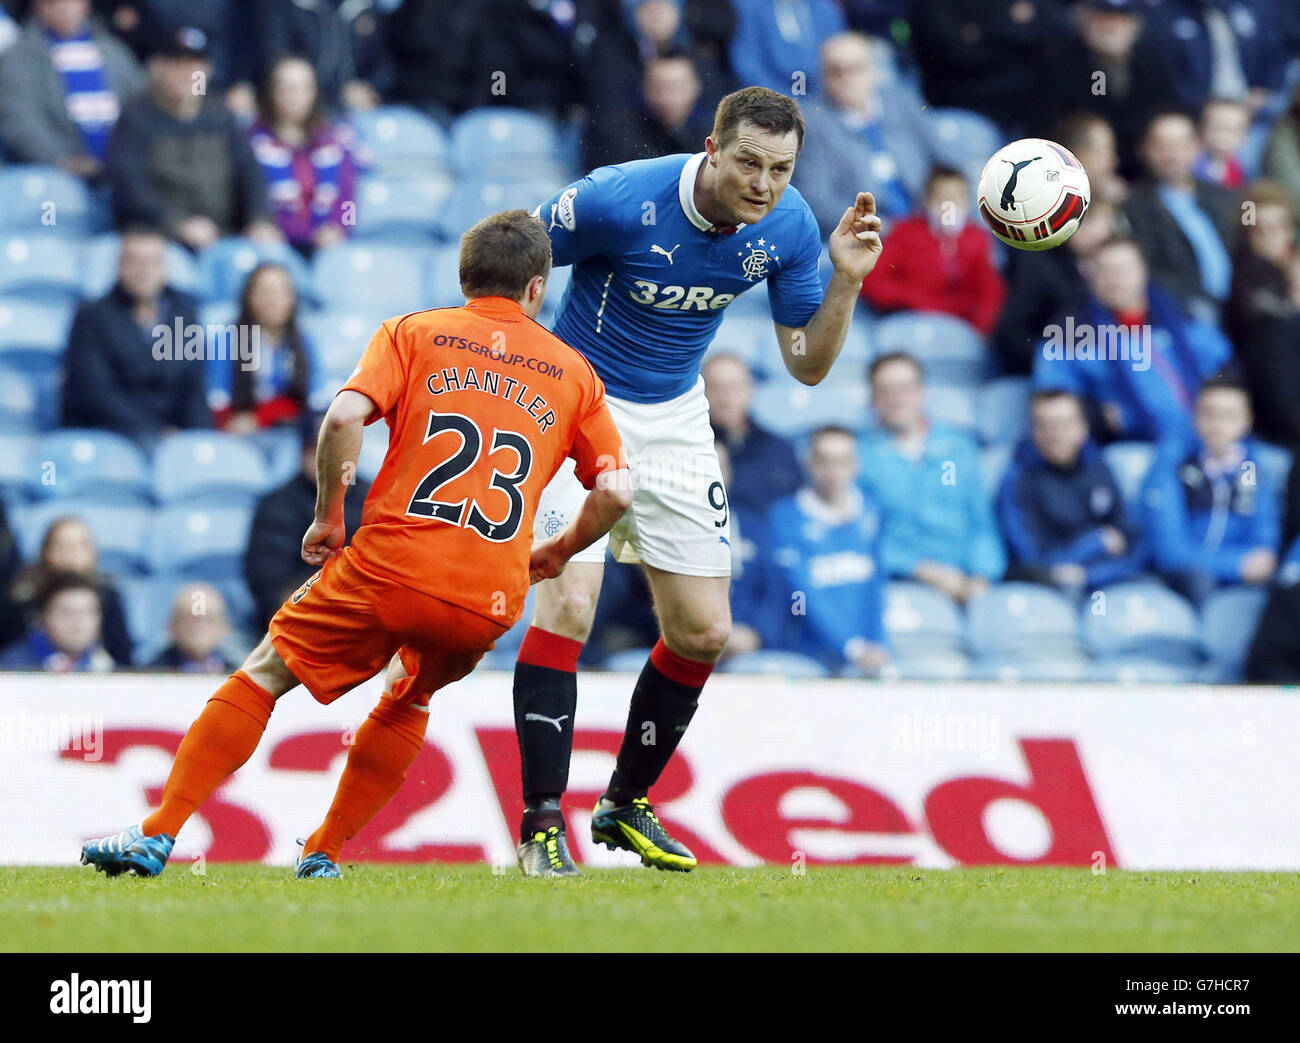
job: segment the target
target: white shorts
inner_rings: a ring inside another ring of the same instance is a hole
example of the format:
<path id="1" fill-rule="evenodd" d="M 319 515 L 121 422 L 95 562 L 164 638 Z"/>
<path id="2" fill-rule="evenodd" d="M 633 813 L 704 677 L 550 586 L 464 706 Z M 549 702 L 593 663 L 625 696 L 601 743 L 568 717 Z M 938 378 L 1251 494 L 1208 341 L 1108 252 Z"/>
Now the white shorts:
<path id="1" fill-rule="evenodd" d="M 646 564 L 677 575 L 726 576 L 731 575 L 731 533 L 729 509 L 701 378 L 689 392 L 664 403 L 644 404 L 606 397 L 623 441 L 634 488 L 632 507 L 609 534 L 571 560 L 579 562 L 602 563 L 608 546 L 617 562 Z M 575 476 L 573 461 L 569 459 L 542 493 L 535 521 L 534 539 L 550 538 L 576 517 L 588 493 Z"/>

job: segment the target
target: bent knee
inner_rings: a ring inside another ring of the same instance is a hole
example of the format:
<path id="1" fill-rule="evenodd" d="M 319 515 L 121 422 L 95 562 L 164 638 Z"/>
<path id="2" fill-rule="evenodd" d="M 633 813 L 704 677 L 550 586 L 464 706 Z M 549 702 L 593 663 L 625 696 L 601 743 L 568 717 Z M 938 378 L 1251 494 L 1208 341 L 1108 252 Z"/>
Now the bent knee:
<path id="1" fill-rule="evenodd" d="M 585 643 L 592 629 L 597 598 L 585 590 L 566 590 L 538 602 L 534 623 L 543 629 L 569 639 Z"/>
<path id="2" fill-rule="evenodd" d="M 673 633 L 665 633 L 665 641 L 671 650 L 685 658 L 701 662 L 714 662 L 722 655 L 730 636 L 731 624 L 729 619 L 722 619 L 702 626 L 689 628 L 676 628 Z"/>

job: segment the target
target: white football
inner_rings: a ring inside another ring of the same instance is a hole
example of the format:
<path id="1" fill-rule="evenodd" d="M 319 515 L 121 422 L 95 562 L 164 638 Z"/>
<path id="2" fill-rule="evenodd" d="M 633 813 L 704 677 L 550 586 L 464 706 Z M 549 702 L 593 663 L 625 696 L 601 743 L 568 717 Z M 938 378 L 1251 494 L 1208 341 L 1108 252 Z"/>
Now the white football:
<path id="1" fill-rule="evenodd" d="M 1035 251 L 1050 249 L 1067 242 L 1077 229 L 1090 203 L 1090 186 L 1087 174 L 1079 160 L 1064 146 L 1046 139 L 1026 138 L 1007 144 L 992 156 L 983 169 L 978 186 L 978 207 L 981 215 L 997 239 L 1017 249 Z"/>

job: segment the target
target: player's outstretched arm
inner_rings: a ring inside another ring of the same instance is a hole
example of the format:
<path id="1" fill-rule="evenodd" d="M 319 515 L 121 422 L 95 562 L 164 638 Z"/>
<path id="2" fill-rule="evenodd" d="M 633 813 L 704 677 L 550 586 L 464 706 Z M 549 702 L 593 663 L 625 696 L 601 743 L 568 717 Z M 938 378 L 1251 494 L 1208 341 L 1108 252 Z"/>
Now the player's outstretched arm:
<path id="1" fill-rule="evenodd" d="M 588 494 L 577 517 L 556 536 L 533 546 L 530 563 L 530 582 L 534 583 L 558 576 L 572 556 L 585 549 L 609 532 L 630 507 L 632 502 L 631 470 L 624 468 L 603 472 L 597 476 L 595 486 Z"/>
<path id="2" fill-rule="evenodd" d="M 362 445 L 364 424 L 376 407 L 370 398 L 354 390 L 343 390 L 333 400 L 322 422 L 317 449 L 317 498 L 315 518 L 303 538 L 302 557 L 308 564 L 321 565 L 341 549 L 346 539 L 344 504 L 347 490 L 356 480 L 356 463 Z"/>
<path id="3" fill-rule="evenodd" d="M 787 370 L 800 382 L 810 385 L 818 384 L 829 372 L 844 343 L 863 280 L 874 268 L 882 252 L 881 219 L 877 214 L 873 194 L 860 191 L 853 206 L 847 209 L 829 240 L 829 250 L 834 269 L 833 274 L 820 306 L 806 326 L 800 330 L 776 324 L 776 331 Z"/>

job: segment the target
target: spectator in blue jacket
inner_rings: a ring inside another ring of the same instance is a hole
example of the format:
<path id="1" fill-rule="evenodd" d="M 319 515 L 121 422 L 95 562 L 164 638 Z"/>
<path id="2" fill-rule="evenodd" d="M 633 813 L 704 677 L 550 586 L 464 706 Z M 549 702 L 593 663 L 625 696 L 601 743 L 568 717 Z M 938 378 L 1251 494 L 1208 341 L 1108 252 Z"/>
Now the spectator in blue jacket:
<path id="1" fill-rule="evenodd" d="M 1280 495 L 1265 470 L 1255 464 L 1258 443 L 1250 435 L 1252 420 L 1250 400 L 1244 388 L 1224 378 L 1207 383 L 1198 396 L 1196 410 L 1197 437 L 1189 442 L 1163 444 L 1147 478 L 1142 497 L 1148 513 L 1148 534 L 1157 568 L 1175 588 L 1198 604 L 1218 586 L 1268 583 L 1276 573 L 1281 520 Z"/>
<path id="2" fill-rule="evenodd" d="M 872 401 L 880 426 L 862 438 L 862 482 L 881 508 L 883 521 L 879 555 L 886 575 L 926 582 L 963 603 L 976 596 L 1005 573 L 1006 556 L 980 475 L 977 447 L 970 437 L 953 428 L 931 423 L 925 411 L 923 370 L 918 360 L 900 351 L 879 356 L 869 368 Z"/>
<path id="3" fill-rule="evenodd" d="M 1074 394 L 1059 390 L 1036 391 L 1031 402 L 1031 437 L 1020 444 L 1005 475 L 996 502 L 997 518 L 1012 560 L 1007 579 L 1049 583 L 1074 593 L 1122 581 L 1139 571 L 1145 555 L 1139 545 L 1139 532 L 1126 513 L 1119 486 L 1096 445 L 1090 439 L 1084 406 Z"/>
<path id="4" fill-rule="evenodd" d="M 815 96 L 820 90 L 818 50 L 825 41 L 848 28 L 840 6 L 833 0 L 746 0 L 735 4 L 737 23 L 730 45 L 730 58 L 733 71 L 741 84 L 764 86 L 783 94 Z"/>
<path id="5" fill-rule="evenodd" d="M 702 368 L 711 421 L 717 443 L 727 448 L 733 475 L 727 482 L 728 501 L 734 507 L 765 513 L 774 501 L 791 494 L 802 484 L 802 473 L 794 448 L 788 441 L 759 427 L 750 415 L 754 389 L 753 375 L 747 363 L 737 355 L 721 352 L 710 357 Z"/>
<path id="6" fill-rule="evenodd" d="M 813 433 L 810 442 L 807 485 L 794 495 L 775 504 L 768 515 L 767 534 L 773 561 L 770 602 L 774 613 L 781 613 L 780 625 L 773 625 L 774 644 L 818 659 L 836 671 L 849 666 L 868 676 L 876 676 L 891 659 L 883 629 L 883 578 L 879 562 L 879 516 L 874 503 L 855 482 L 859 462 L 854 431 L 829 425 Z"/>
<path id="7" fill-rule="evenodd" d="M 1218 327 L 1190 318 L 1171 295 L 1149 281 L 1146 263 L 1132 239 L 1117 236 L 1097 247 L 1085 268 L 1090 294 L 1084 307 L 1048 329 L 1034 364 L 1034 381 L 1039 388 L 1060 388 L 1074 392 L 1088 404 L 1093 431 L 1103 439 L 1184 440 L 1194 435 L 1193 406 L 1201 385 L 1230 361 L 1233 348 Z"/>

